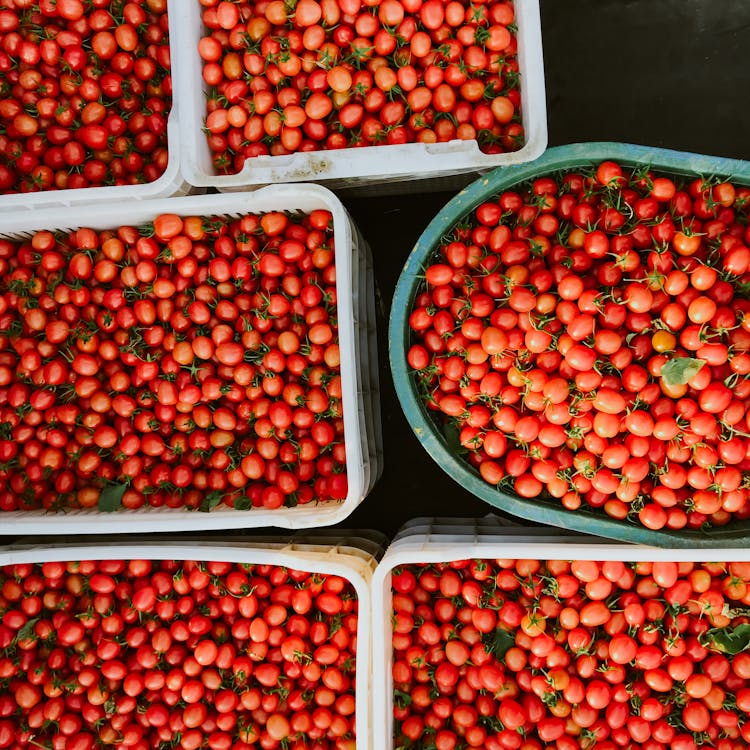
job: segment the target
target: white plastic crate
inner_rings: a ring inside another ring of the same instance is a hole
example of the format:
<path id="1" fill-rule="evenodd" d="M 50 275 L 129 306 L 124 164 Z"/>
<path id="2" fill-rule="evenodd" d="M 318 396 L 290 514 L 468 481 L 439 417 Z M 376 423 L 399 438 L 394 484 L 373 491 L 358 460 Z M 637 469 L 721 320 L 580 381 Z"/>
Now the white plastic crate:
<path id="1" fill-rule="evenodd" d="M 126 225 L 138 225 L 153 220 L 158 214 L 168 212 L 184 216 L 197 215 L 238 216 L 248 213 L 262 213 L 275 210 L 308 212 L 317 209 L 326 209 L 332 212 L 336 253 L 338 313 L 345 439 L 347 454 L 348 496 L 342 502 L 311 503 L 293 508 L 236 510 L 218 507 L 207 513 L 177 508 L 145 508 L 104 513 L 94 509 L 70 510 L 66 512 L 48 513 L 43 510 L 4 512 L 0 516 L 4 532 L 10 534 L 36 534 L 118 533 L 262 527 L 309 528 L 334 524 L 347 517 L 369 492 L 380 470 L 370 466 L 370 452 L 360 370 L 367 370 L 367 363 L 358 362 L 357 349 L 361 347 L 361 323 L 355 324 L 354 295 L 364 298 L 359 289 L 359 275 L 352 277 L 352 256 L 360 256 L 363 241 L 341 203 L 330 191 L 315 185 L 269 186 L 251 193 L 196 196 L 144 202 L 95 204 L 75 209 L 51 209 L 42 213 L 21 213 L 14 216 L 0 215 L 0 237 L 19 239 L 41 229 L 69 231 L 82 227 L 100 230 Z M 382 454 L 380 447 L 375 445 L 375 457 Z"/>
<path id="2" fill-rule="evenodd" d="M 151 544 L 110 542 L 35 546 L 29 543 L 0 548 L 0 566 L 27 563 L 80 560 L 142 559 L 159 560 L 190 560 L 275 565 L 307 572 L 339 576 L 350 582 L 357 595 L 358 605 L 357 644 L 355 685 L 357 749 L 369 750 L 372 743 L 372 729 L 370 687 L 371 683 L 371 603 L 370 584 L 382 548 L 377 540 L 352 536 L 346 538 L 294 537 L 290 539 L 262 538 L 220 542 L 163 539 Z"/>
<path id="3" fill-rule="evenodd" d="M 169 19 L 170 49 L 172 64 L 173 96 L 172 108 L 168 120 L 168 141 L 169 159 L 165 172 L 155 181 L 138 185 L 109 186 L 0 195 L 0 212 L 30 211 L 64 206 L 71 207 L 106 201 L 127 202 L 187 195 L 195 190 L 182 176 L 180 168 L 180 146 L 181 130 L 177 102 L 178 93 L 176 88 L 177 76 L 176 66 L 177 50 L 175 35 L 175 28 L 178 23 L 179 10 L 186 0 L 168 0 L 167 6 Z"/>
<path id="4" fill-rule="evenodd" d="M 502 528 L 491 519 L 433 519 L 421 518 L 403 527 L 379 564 L 372 581 L 373 684 L 379 687 L 373 691 L 373 750 L 394 750 L 393 728 L 392 631 L 392 571 L 402 565 L 425 563 L 441 563 L 469 559 L 505 559 L 625 561 L 694 561 L 698 558 L 701 562 L 750 561 L 750 549 L 702 549 L 698 552 L 689 549 L 659 548 L 608 542 L 595 537 L 578 536 L 556 529 Z"/>
<path id="5" fill-rule="evenodd" d="M 199 187 L 215 187 L 224 192 L 272 183 L 309 181 L 322 182 L 337 189 L 399 183 L 395 188 L 398 192 L 418 192 L 425 188 L 419 181 L 532 161 L 542 154 L 547 144 L 547 123 L 539 0 L 515 0 L 521 95 L 521 113 L 526 139 L 524 146 L 515 152 L 492 155 L 482 153 L 476 141 L 455 140 L 447 143 L 390 145 L 259 157 L 248 160 L 241 172 L 235 175 L 220 175 L 215 171 L 203 128 L 206 115 L 206 87 L 202 75 L 202 62 L 197 50 L 198 42 L 205 32 L 201 19 L 201 6 L 197 0 L 181 0 L 176 23 L 177 49 L 173 64 L 176 71 L 176 96 L 180 109 L 182 171 L 188 182 Z"/>

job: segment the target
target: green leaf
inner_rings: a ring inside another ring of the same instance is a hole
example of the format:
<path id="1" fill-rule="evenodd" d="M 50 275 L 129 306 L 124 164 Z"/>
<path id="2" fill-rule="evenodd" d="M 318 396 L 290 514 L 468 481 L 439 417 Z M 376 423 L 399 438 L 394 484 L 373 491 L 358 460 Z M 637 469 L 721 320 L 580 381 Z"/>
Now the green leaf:
<path id="1" fill-rule="evenodd" d="M 224 493 L 220 491 L 215 491 L 208 494 L 199 507 L 200 512 L 209 512 L 219 505 L 224 500 Z"/>
<path id="2" fill-rule="evenodd" d="M 741 624 L 733 628 L 720 628 L 712 629 L 706 632 L 702 639 L 703 645 L 708 649 L 731 655 L 735 655 L 743 651 L 750 650 L 750 624 Z"/>
<path id="3" fill-rule="evenodd" d="M 15 637 L 14 641 L 17 642 L 26 640 L 36 638 L 35 625 L 41 619 L 37 617 L 29 620 L 20 628 Z"/>
<path id="4" fill-rule="evenodd" d="M 121 501 L 124 494 L 127 489 L 126 485 L 111 484 L 104 487 L 100 495 L 98 503 L 98 510 L 101 512 L 114 512 L 122 508 Z"/>
<path id="5" fill-rule="evenodd" d="M 515 645 L 515 636 L 508 631 L 502 628 L 496 628 L 494 633 L 489 633 L 483 636 L 483 643 L 487 653 L 494 654 L 498 659 L 502 659 L 508 650 Z"/>
<path id="6" fill-rule="evenodd" d="M 412 702 L 411 694 L 396 689 L 394 692 L 394 699 L 396 703 L 399 707 L 404 708 L 410 706 Z"/>
<path id="7" fill-rule="evenodd" d="M 252 503 L 249 497 L 243 496 L 234 501 L 234 510 L 248 510 L 252 508 Z"/>
<path id="8" fill-rule="evenodd" d="M 698 374 L 705 364 L 704 360 L 689 358 L 676 358 L 670 360 L 663 365 L 661 372 L 661 376 L 665 384 L 669 386 L 684 385 L 691 379 Z"/>

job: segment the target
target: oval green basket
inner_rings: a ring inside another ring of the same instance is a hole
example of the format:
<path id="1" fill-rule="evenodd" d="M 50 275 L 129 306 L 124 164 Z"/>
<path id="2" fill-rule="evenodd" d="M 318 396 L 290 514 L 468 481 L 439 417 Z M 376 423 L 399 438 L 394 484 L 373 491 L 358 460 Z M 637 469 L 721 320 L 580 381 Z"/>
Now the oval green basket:
<path id="1" fill-rule="evenodd" d="M 522 165 L 495 169 L 463 190 L 442 209 L 420 237 L 406 261 L 394 294 L 389 327 L 389 354 L 396 391 L 405 414 L 419 441 L 443 470 L 463 487 L 496 508 L 527 520 L 618 540 L 658 546 L 683 547 L 743 547 L 750 543 L 750 521 L 739 521 L 706 530 L 650 530 L 638 525 L 614 519 L 592 509 L 565 510 L 557 500 L 542 496 L 534 499 L 526 499 L 500 490 L 486 483 L 475 469 L 452 453 L 444 436 L 420 400 L 406 358 L 411 336 L 408 320 L 424 269 L 446 233 L 482 203 L 519 183 L 558 171 L 589 168 L 610 159 L 631 167 L 649 166 L 659 173 L 686 176 L 715 176 L 744 185 L 750 185 L 750 163 L 742 161 L 619 143 L 595 142 L 552 148 L 536 161 Z"/>

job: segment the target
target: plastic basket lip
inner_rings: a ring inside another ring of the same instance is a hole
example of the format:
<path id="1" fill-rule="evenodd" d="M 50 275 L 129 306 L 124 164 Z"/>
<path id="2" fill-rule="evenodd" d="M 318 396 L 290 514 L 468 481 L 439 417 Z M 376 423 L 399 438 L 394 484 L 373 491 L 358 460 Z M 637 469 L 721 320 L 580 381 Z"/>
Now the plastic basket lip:
<path id="1" fill-rule="evenodd" d="M 743 546 L 750 542 L 750 521 L 738 521 L 706 531 L 694 530 L 652 530 L 607 517 L 604 513 L 586 509 L 567 511 L 555 501 L 539 498 L 527 499 L 499 490 L 484 482 L 476 471 L 452 453 L 419 399 L 406 359 L 409 335 L 408 318 L 425 261 L 439 245 L 441 237 L 458 221 L 483 202 L 500 192 L 524 181 L 559 170 L 583 168 L 611 159 L 628 166 L 648 165 L 658 172 L 686 176 L 715 175 L 750 186 L 750 162 L 665 149 L 613 142 L 590 142 L 552 148 L 533 163 L 496 169 L 477 180 L 450 200 L 423 232 L 406 261 L 394 293 L 389 324 L 389 356 L 396 391 L 403 410 L 419 441 L 440 467 L 465 489 L 497 508 L 524 519 L 608 538 L 662 547 L 683 547 L 702 548 Z"/>
<path id="2" fill-rule="evenodd" d="M 513 534 L 504 528 L 492 533 L 482 532 L 478 525 L 474 531 L 470 530 L 455 540 L 452 535 L 444 533 L 415 533 L 413 538 L 403 537 L 392 542 L 376 569 L 372 581 L 372 589 L 375 602 L 385 592 L 392 571 L 401 565 L 441 563 L 470 559 L 510 559 L 579 560 L 642 562 L 671 561 L 676 562 L 694 562 L 697 556 L 690 548 L 658 547 L 623 543 L 589 535 L 567 535 L 563 532 L 556 538 L 538 537 L 538 529 L 518 527 Z M 739 547 L 731 550 L 719 545 L 702 548 L 698 557 L 701 562 L 742 562 L 750 560 L 750 547 Z"/>
<path id="3" fill-rule="evenodd" d="M 423 539 L 402 540 L 391 545 L 377 568 L 373 584 L 373 588 L 385 581 L 394 568 L 404 564 L 441 563 L 467 559 L 537 559 L 564 560 L 574 559 L 603 561 L 652 562 L 660 561 L 681 562 L 693 562 L 697 556 L 691 548 L 657 547 L 641 545 L 610 543 L 601 538 L 579 538 L 562 536 L 558 539 L 536 538 L 530 531 L 528 536 L 520 538 L 516 536 L 506 537 L 502 534 L 480 534 L 472 535 L 473 542 L 454 541 L 447 537 L 444 542 L 439 535 L 432 536 L 427 542 Z M 728 548 L 713 545 L 700 551 L 701 562 L 742 562 L 750 560 L 750 549 L 742 547 L 731 550 L 731 560 L 727 560 Z"/>
<path id="4" fill-rule="evenodd" d="M 104 201 L 139 201 L 165 198 L 184 193 L 191 187 L 180 172 L 180 141 L 181 131 L 176 92 L 172 98 L 172 105 L 168 116 L 167 129 L 168 160 L 165 172 L 154 181 L 135 185 L 122 185 L 80 188 L 0 195 L 0 214 L 7 212 L 32 211 L 65 207 L 84 207 L 89 203 L 98 203 Z M 177 21 L 177 8 L 186 0 L 167 0 L 167 12 L 169 19 L 169 46 L 171 58 L 174 62 L 177 46 L 175 32 Z M 174 82 L 178 73 L 173 63 L 171 74 Z"/>
<path id="5" fill-rule="evenodd" d="M 369 592 L 369 577 L 374 570 L 375 555 L 356 548 L 357 538 L 338 544 L 335 548 L 322 541 L 318 543 L 313 539 L 301 539 L 272 537 L 269 541 L 251 537 L 244 541 L 240 538 L 229 541 L 169 538 L 158 542 L 130 540 L 126 541 L 101 539 L 94 542 L 79 540 L 69 544 L 63 541 L 37 544 L 31 540 L 0 549 L 0 566 L 31 562 L 87 560 L 147 559 L 152 560 L 198 560 L 255 563 L 267 563 L 310 572 L 340 575 L 350 581 L 357 589 L 358 593 Z"/>
<path id="6" fill-rule="evenodd" d="M 194 0 L 179 0 L 178 41 L 174 62 L 180 74 L 176 79 L 181 111 L 180 124 L 182 136 L 181 167 L 186 180 L 196 187 L 213 187 L 224 190 L 282 182 L 320 181 L 344 187 L 412 180 L 416 182 L 442 174 L 453 175 L 533 160 L 543 153 L 548 141 L 546 99 L 539 0 L 515 0 L 518 29 L 518 55 L 521 79 L 521 108 L 526 141 L 520 150 L 501 154 L 483 154 L 476 141 L 454 141 L 438 144 L 415 143 L 299 153 L 277 156 L 260 156 L 249 159 L 238 174 L 220 175 L 212 169 L 202 128 L 205 115 L 205 96 L 200 63 L 194 44 L 203 32 L 200 10 Z"/>
<path id="7" fill-rule="evenodd" d="M 294 568 L 295 564 L 310 572 L 345 572 L 350 576 L 354 569 L 344 564 L 349 563 L 345 544 L 340 551 L 320 552 L 313 540 L 296 542 L 292 539 L 273 537 L 269 540 L 256 539 L 221 541 L 195 539 L 184 541 L 174 538 L 152 542 L 111 540 L 91 542 L 80 540 L 72 543 L 60 542 L 51 542 L 43 544 L 23 543 L 0 549 L 0 566 L 35 561 L 144 559 L 157 560 L 199 560 L 246 562 L 269 561 L 284 567 Z M 362 559 L 357 557 L 355 562 L 358 567 Z"/>
<path id="8" fill-rule="evenodd" d="M 31 232 L 52 228 L 68 229 L 83 226 L 98 228 L 137 224 L 164 211 L 184 215 L 237 215 L 242 212 L 263 212 L 273 210 L 291 210 L 307 205 L 317 208 L 325 207 L 332 212 L 336 245 L 339 336 L 342 351 L 351 353 L 342 359 L 342 379 L 349 490 L 346 500 L 311 504 L 269 511 L 259 508 L 249 510 L 215 509 L 208 513 L 166 508 L 150 508 L 104 513 L 95 510 L 50 514 L 40 510 L 7 512 L 0 515 L 0 524 L 8 533 L 25 534 L 108 533 L 190 531 L 268 526 L 296 529 L 333 525 L 345 519 L 359 504 L 370 489 L 364 483 L 368 446 L 364 438 L 364 426 L 359 424 L 358 406 L 361 375 L 355 361 L 355 337 L 359 334 L 354 325 L 353 286 L 351 255 L 354 229 L 351 220 L 338 198 L 328 189 L 315 184 L 270 185 L 256 191 L 193 196 L 144 201 L 111 201 L 67 208 L 57 207 L 41 212 L 24 211 L 11 215 L 0 212 L 0 236 L 24 236 Z"/>

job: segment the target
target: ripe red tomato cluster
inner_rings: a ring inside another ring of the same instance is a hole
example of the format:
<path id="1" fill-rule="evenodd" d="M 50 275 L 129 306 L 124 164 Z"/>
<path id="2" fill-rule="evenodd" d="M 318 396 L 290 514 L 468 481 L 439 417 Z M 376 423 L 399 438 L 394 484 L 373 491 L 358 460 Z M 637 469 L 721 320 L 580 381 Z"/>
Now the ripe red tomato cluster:
<path id="1" fill-rule="evenodd" d="M 531 499 L 546 493 L 571 511 L 585 504 L 618 519 L 628 519 L 652 529 L 698 528 L 750 517 L 747 473 L 750 469 L 750 302 L 747 298 L 750 234 L 747 227 L 750 189 L 715 180 L 678 180 L 605 162 L 590 173 L 571 172 L 558 177 L 542 177 L 483 204 L 445 238 L 427 270 L 410 316 L 413 343 L 407 354 L 425 404 L 449 430 L 455 430 L 458 448 L 487 482 Z"/>
<path id="2" fill-rule="evenodd" d="M 291 750 L 355 750 L 355 667 L 357 640 L 357 598 L 350 582 L 338 576 L 314 574 L 276 566 L 192 561 L 109 560 L 12 565 L 0 570 L 0 748 L 50 747 L 54 750 L 94 750 L 97 746 L 147 750 L 158 748 L 237 750 L 287 748 Z"/>
<path id="3" fill-rule="evenodd" d="M 490 750 L 616 750 L 622 748 L 648 750 L 694 750 L 708 746 L 720 750 L 742 750 L 750 745 L 750 638 L 750 563 L 716 563 L 549 561 L 507 559 L 462 561 L 435 565 L 410 565 L 393 570 L 393 665 L 395 736 L 397 746 L 457 750 L 475 747 Z"/>
<path id="4" fill-rule="evenodd" d="M 6 0 L 0 9 L 0 126 L 0 194 L 151 182 L 164 173 L 167 165 L 167 120 L 171 107 L 171 84 L 166 0 L 25 0 Z"/>
<path id="5" fill-rule="evenodd" d="M 216 169 L 222 173 L 238 173 L 247 159 L 261 155 L 388 144 L 445 142 L 456 139 L 477 140 L 485 153 L 514 151 L 523 146 L 514 9 L 511 1 L 483 0 L 472 4 L 461 0 L 300 0 L 290 7 L 284 0 L 241 1 L 201 0 L 207 35 L 200 40 L 198 52 L 204 62 L 203 79 L 210 88 L 206 126 Z"/>
<path id="6" fill-rule="evenodd" d="M 41 230 L 24 242 L 0 241 L 0 510 L 33 508 L 166 506 L 210 509 L 221 502 L 237 508 L 263 507 L 267 510 L 348 496 L 338 335 L 335 254 L 331 213 L 318 209 L 305 216 L 274 212 L 231 219 L 159 215 L 151 225 L 98 232 L 84 228 L 65 235 Z"/>

